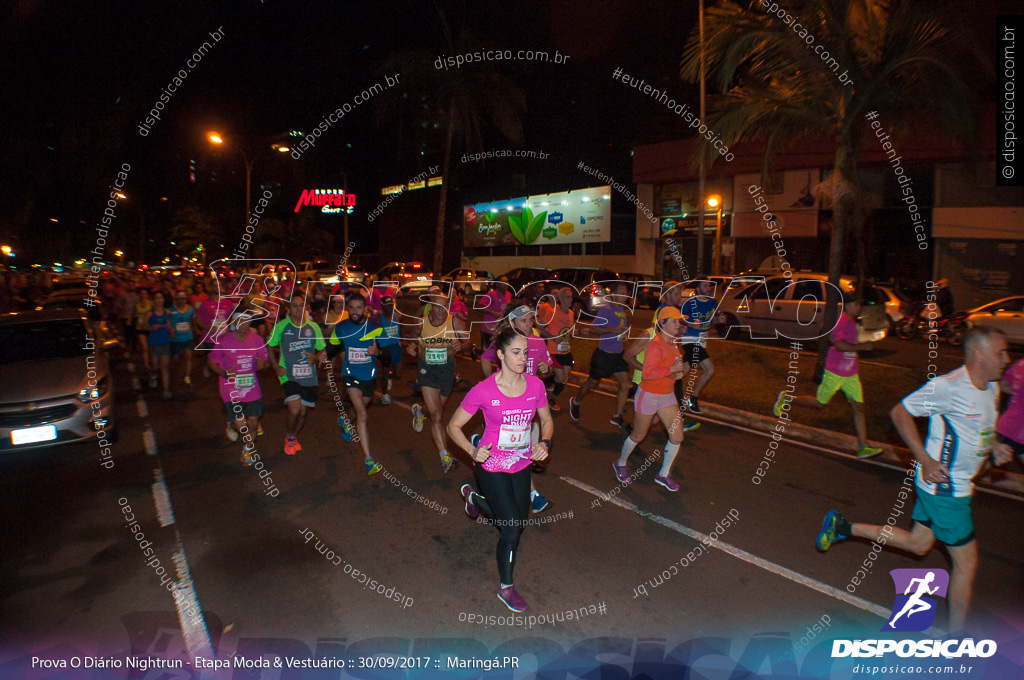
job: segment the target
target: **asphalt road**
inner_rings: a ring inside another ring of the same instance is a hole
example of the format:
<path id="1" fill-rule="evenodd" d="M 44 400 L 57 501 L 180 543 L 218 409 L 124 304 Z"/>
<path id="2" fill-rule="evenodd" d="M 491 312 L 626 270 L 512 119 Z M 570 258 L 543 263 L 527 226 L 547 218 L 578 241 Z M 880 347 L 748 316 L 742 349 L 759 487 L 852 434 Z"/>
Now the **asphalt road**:
<path id="1" fill-rule="evenodd" d="M 0 456 L 0 511 L 7 521 L 0 538 L 0 638 L 5 649 L 41 654 L 74 648 L 86 653 L 157 652 L 168 657 L 186 653 L 174 600 L 163 586 L 156 567 L 126 526 L 124 505 L 128 504 L 166 572 L 176 572 L 172 554 L 183 548 L 177 578 L 189 570 L 210 638 L 220 655 L 271 650 L 305 655 L 347 646 L 348 654 L 426 649 L 434 638 L 462 639 L 468 653 L 481 653 L 512 638 L 536 638 L 566 650 L 583 640 L 637 638 L 636 659 L 644 637 L 662 644 L 716 636 L 735 641 L 734 656 L 758 639 L 796 640 L 825 615 L 830 636 L 875 636 L 892 604 L 894 590 L 886 571 L 906 567 L 950 567 L 942 552 L 919 558 L 883 551 L 855 593 L 857 602 L 842 599 L 871 546 L 850 540 L 821 555 L 813 545 L 824 512 L 835 507 L 858 519 L 881 522 L 893 511 L 903 474 L 874 464 L 840 459 L 783 442 L 760 486 L 751 482 L 768 446 L 764 437 L 708 423 L 687 437 L 674 469 L 682 490 L 674 495 L 652 483 L 665 433 L 656 429 L 630 461 L 633 472 L 650 456 L 653 464 L 632 484 L 619 490 L 611 466 L 622 437 L 608 421 L 613 401 L 597 393 L 586 399 L 580 423 L 557 414 L 551 465 L 535 484 L 553 503 L 538 519 L 556 520 L 525 529 L 517 566 L 517 587 L 531 605 L 529 614 L 541 616 L 585 608 L 586 618 L 524 627 L 477 624 L 474 617 L 509 613 L 496 598 L 495 531 L 464 516 L 458 487 L 472 477 L 466 456 L 451 474 L 443 474 L 427 433 L 411 429 L 411 382 L 406 378 L 395 387 L 396 403 L 369 410 L 372 453 L 398 485 L 382 475 L 366 478 L 358 445 L 341 441 L 333 404 L 324 397 L 301 433 L 302 452 L 291 458 L 282 453 L 284 416 L 279 387 L 268 372 L 261 377 L 268 414 L 257 446 L 279 495 L 268 496 L 256 470 L 238 463 L 239 446 L 224 439 L 221 403 L 211 378 L 180 386 L 173 401 L 163 402 L 155 390 L 133 391 L 125 361 L 119 361 L 117 387 L 121 431 L 113 469 L 103 469 L 95 442 Z M 980 630 L 990 630 L 1024 613 L 1024 537 L 1019 530 L 1020 500 L 978 493 L 973 510 L 982 554 L 971 621 Z M 382 584 L 391 599 L 362 586 L 355 570 Z M 203 626 L 185 626 L 193 653 L 203 638 Z M 717 539 L 714 548 L 688 557 L 712 531 Z M 463 378 L 476 380 L 478 368 L 460 361 Z M 403 486 L 438 506 L 427 508 L 402 491 Z M 447 404 L 450 413 L 467 389 L 463 383 Z M 167 506 L 161 502 L 160 478 L 166 482 Z"/>

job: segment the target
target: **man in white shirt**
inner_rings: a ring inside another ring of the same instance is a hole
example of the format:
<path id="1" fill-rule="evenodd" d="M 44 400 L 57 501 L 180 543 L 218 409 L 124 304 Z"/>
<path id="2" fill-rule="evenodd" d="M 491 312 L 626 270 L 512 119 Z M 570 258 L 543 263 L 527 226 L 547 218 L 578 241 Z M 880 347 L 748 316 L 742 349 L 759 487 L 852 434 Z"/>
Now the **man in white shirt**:
<path id="1" fill-rule="evenodd" d="M 934 378 L 891 409 L 892 421 L 918 463 L 916 473 L 916 501 L 912 514 L 913 530 L 894 529 L 891 521 L 885 526 L 851 523 L 834 509 L 827 514 L 817 541 L 819 551 L 825 551 L 834 543 L 853 536 L 924 556 L 931 550 L 936 540 L 946 545 L 952 561 L 948 595 L 950 631 L 964 630 L 978 561 L 978 553 L 970 507 L 974 487 L 972 479 L 992 455 L 997 466 L 1010 461 L 1014 457 L 1010 445 L 996 442 L 995 427 L 999 397 L 999 381 L 1009 360 L 1005 335 L 998 329 L 980 326 L 968 332 L 964 347 L 966 364 L 949 373 Z M 914 422 L 914 417 L 929 417 L 928 439 L 923 443 Z"/>

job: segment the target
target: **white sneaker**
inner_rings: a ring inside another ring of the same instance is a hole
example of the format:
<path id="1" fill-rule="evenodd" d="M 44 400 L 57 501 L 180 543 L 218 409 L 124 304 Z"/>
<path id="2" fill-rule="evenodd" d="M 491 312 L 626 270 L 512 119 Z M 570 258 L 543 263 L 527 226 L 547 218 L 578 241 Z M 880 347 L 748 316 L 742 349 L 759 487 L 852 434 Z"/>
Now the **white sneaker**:
<path id="1" fill-rule="evenodd" d="M 390 395 L 388 394 L 384 394 L 381 398 L 381 404 L 384 405 L 389 405 L 392 403 L 392 399 Z"/>

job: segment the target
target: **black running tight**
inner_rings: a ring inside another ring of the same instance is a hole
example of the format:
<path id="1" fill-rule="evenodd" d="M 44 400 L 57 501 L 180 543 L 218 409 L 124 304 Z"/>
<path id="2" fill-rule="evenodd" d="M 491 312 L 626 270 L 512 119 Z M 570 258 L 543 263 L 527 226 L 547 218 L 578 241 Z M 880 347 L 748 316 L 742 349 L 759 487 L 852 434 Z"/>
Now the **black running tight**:
<path id="1" fill-rule="evenodd" d="M 513 574 L 516 552 L 525 522 L 529 516 L 530 506 L 531 471 L 529 467 L 516 473 L 490 472 L 476 464 L 475 469 L 479 487 L 479 495 L 473 497 L 474 504 L 488 517 L 493 520 L 500 535 L 496 551 L 497 565 L 501 583 L 507 585 L 513 584 Z"/>

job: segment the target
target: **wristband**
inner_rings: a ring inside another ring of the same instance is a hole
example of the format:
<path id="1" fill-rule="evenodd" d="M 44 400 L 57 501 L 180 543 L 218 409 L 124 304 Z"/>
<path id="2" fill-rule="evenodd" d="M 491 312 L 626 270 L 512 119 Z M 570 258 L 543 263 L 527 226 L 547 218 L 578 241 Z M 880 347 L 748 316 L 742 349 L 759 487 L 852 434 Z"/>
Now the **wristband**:
<path id="1" fill-rule="evenodd" d="M 551 440 L 549 439 L 543 439 L 538 442 L 544 444 L 547 449 L 550 450 L 551 446 Z"/>

